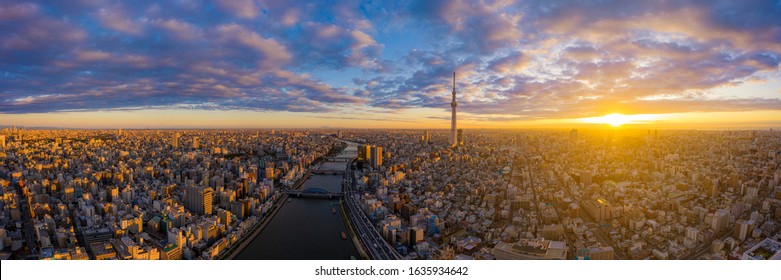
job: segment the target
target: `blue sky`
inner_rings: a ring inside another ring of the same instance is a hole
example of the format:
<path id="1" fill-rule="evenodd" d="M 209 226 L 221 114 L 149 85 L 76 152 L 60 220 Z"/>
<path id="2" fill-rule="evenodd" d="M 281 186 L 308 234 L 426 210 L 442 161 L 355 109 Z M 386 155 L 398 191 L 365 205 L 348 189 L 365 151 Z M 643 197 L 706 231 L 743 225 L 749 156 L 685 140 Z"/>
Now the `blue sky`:
<path id="1" fill-rule="evenodd" d="M 0 124 L 8 124 L 3 119 L 24 122 L 27 115 L 146 110 L 158 111 L 296 113 L 300 116 L 318 116 L 324 119 L 352 118 L 351 114 L 365 114 L 378 119 L 420 118 L 435 119 L 447 116 L 451 72 L 458 71 L 460 108 L 466 121 L 493 121 L 574 119 L 620 112 L 627 114 L 669 114 L 723 112 L 769 112 L 776 115 L 781 109 L 779 62 L 781 58 L 781 1 L 332 1 L 200 1 L 196 0 L 142 1 L 76 0 L 72 1 L 2 1 L 0 11 Z"/>

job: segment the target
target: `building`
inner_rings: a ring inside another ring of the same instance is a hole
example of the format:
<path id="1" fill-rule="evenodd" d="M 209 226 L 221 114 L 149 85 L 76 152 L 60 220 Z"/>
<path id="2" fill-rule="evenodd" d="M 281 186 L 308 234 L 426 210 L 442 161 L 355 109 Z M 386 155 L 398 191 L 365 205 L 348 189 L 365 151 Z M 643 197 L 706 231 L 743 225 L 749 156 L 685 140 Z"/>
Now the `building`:
<path id="1" fill-rule="evenodd" d="M 540 240 L 522 239 L 515 243 L 511 243 L 499 242 L 490 252 L 495 256 L 497 260 L 565 260 L 567 256 L 567 246 L 565 242 L 545 240 Z"/>
<path id="2" fill-rule="evenodd" d="M 690 227 L 692 226 L 685 228 L 685 237 L 688 239 L 692 240 L 694 242 L 698 242 L 696 241 L 700 240 L 700 230 L 694 227 Z"/>
<path id="3" fill-rule="evenodd" d="M 413 246 L 417 243 L 423 241 L 424 237 L 424 230 L 420 227 L 414 226 L 409 229 L 410 238 L 409 239 L 409 247 Z"/>
<path id="4" fill-rule="evenodd" d="M 457 103 L 456 99 L 455 78 L 455 71 L 453 74 L 453 83 L 452 94 L 451 109 L 452 111 L 451 122 L 450 143 L 451 147 L 456 145 L 458 144 L 457 139 L 458 141 L 457 132 L 457 122 L 456 111 Z"/>
<path id="5" fill-rule="evenodd" d="M 91 253 L 92 259 L 99 260 L 116 259 L 116 253 L 111 242 L 105 241 L 107 242 L 98 242 L 90 244 L 89 243 L 90 249 L 87 253 Z"/>
<path id="6" fill-rule="evenodd" d="M 559 240 L 560 237 L 563 236 L 564 232 L 564 227 L 560 224 L 545 224 L 547 225 L 543 225 L 542 230 L 542 234 L 541 234 L 545 239 L 554 240 Z"/>
<path id="7" fill-rule="evenodd" d="M 754 221 L 752 220 L 744 221 L 746 220 L 740 220 L 736 222 L 735 227 L 734 234 L 734 238 L 741 241 L 745 241 L 749 235 L 754 229 Z"/>
<path id="8" fill-rule="evenodd" d="M 239 219 L 242 219 L 249 215 L 244 214 L 248 211 L 245 211 L 245 203 L 243 203 L 239 201 L 234 201 L 230 203 L 230 212 L 234 215 Z"/>
<path id="9" fill-rule="evenodd" d="M 372 167 L 376 169 L 382 166 L 383 160 L 382 147 L 376 146 L 372 147 L 370 156 L 371 160 L 371 163 Z"/>
<path id="10" fill-rule="evenodd" d="M 575 141 L 577 141 L 578 137 L 578 130 L 576 129 L 572 129 L 569 133 L 570 136 L 570 140 L 574 142 Z"/>
<path id="11" fill-rule="evenodd" d="M 721 192 L 719 184 L 720 184 L 719 179 L 714 179 L 716 180 L 706 180 L 705 184 L 705 188 L 708 192 L 708 193 L 711 197 L 715 197 L 719 196 Z"/>
<path id="12" fill-rule="evenodd" d="M 458 145 L 463 146 L 465 143 L 464 138 L 463 129 L 458 129 L 457 132 L 457 141 Z"/>
<path id="13" fill-rule="evenodd" d="M 187 187 L 185 190 L 185 207 L 189 210 L 195 213 L 203 215 L 212 213 L 212 200 L 214 191 L 210 187 L 198 186 L 191 187 Z"/>
<path id="14" fill-rule="evenodd" d="M 179 140 L 181 135 L 178 132 L 173 135 L 172 144 L 172 148 L 177 149 L 175 148 L 179 148 Z"/>
<path id="15" fill-rule="evenodd" d="M 6 137 L 4 135 L 0 135 L 0 148 L 4 148 L 6 145 Z"/>
<path id="16" fill-rule="evenodd" d="M 592 200 L 588 200 L 583 202 L 582 203 L 584 210 L 597 222 L 609 220 L 613 217 L 611 215 L 612 209 L 611 205 L 604 199 L 597 199 L 596 201 Z"/>
<path id="17" fill-rule="evenodd" d="M 371 145 L 360 145 L 358 148 L 358 157 L 362 159 L 366 162 L 370 162 L 371 158 Z"/>
<path id="18" fill-rule="evenodd" d="M 193 137 L 192 148 L 195 149 L 199 149 L 200 147 L 199 142 L 199 138 L 197 137 Z"/>
<path id="19" fill-rule="evenodd" d="M 766 238 L 761 242 L 757 244 L 743 254 L 741 259 L 746 260 L 781 260 L 781 242 L 774 240 L 770 238 Z"/>
<path id="20" fill-rule="evenodd" d="M 578 251 L 577 258 L 579 260 L 614 260 L 614 249 L 609 246 L 605 247 L 599 246 L 591 246 L 593 247 L 583 248 Z"/>
<path id="21" fill-rule="evenodd" d="M 230 225 L 231 223 L 231 214 L 229 211 L 222 209 L 218 209 L 217 211 L 219 222 L 224 225 Z"/>
<path id="22" fill-rule="evenodd" d="M 100 228 L 95 228 L 81 229 L 81 233 L 76 235 L 80 238 L 79 243 L 87 245 L 98 243 L 96 244 L 102 244 L 109 241 L 113 236 L 113 232 L 109 228 L 104 227 Z"/>
<path id="23" fill-rule="evenodd" d="M 729 220 L 729 212 L 726 211 L 722 209 L 720 209 L 713 215 L 713 219 L 711 221 L 711 227 L 713 231 L 718 232 L 724 229 L 728 226 Z"/>
<path id="24" fill-rule="evenodd" d="M 177 246 L 173 244 L 168 244 L 160 250 L 160 259 L 165 260 L 181 260 L 182 256 L 182 251 L 180 246 Z"/>

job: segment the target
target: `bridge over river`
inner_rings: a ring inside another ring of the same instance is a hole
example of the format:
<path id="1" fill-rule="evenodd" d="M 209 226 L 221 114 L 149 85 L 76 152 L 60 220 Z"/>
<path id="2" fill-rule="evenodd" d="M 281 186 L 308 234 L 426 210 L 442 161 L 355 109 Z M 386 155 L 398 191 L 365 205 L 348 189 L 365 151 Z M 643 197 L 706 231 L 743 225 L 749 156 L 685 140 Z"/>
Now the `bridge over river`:
<path id="1" fill-rule="evenodd" d="M 285 190 L 281 192 L 292 196 L 304 198 L 339 198 L 344 196 L 344 192 L 331 192 L 321 188 L 314 187 L 312 188 L 308 188 L 304 190 Z"/>

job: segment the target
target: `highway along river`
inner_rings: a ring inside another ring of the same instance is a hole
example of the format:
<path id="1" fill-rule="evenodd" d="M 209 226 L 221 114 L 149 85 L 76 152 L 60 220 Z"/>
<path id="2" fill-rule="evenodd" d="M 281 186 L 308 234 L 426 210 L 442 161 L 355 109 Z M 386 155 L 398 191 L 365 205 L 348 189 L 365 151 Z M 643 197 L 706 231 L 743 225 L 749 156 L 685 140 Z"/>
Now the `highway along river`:
<path id="1" fill-rule="evenodd" d="M 338 199 L 311 198 L 298 198 L 291 195 L 289 200 L 278 211 L 269 223 L 248 246 L 237 255 L 235 259 L 246 260 L 305 260 L 342 259 L 361 258 L 350 237 Z M 343 175 L 322 175 L 312 174 L 310 178 L 304 183 L 300 190 L 305 190 L 309 188 L 320 188 L 330 192 L 340 192 Z M 341 162 L 324 162 L 318 170 L 326 171 L 328 170 L 345 171 L 347 163 Z M 348 142 L 348 147 L 336 158 L 354 158 L 357 151 L 357 144 Z M 343 239 L 341 232 L 348 233 L 347 239 Z"/>

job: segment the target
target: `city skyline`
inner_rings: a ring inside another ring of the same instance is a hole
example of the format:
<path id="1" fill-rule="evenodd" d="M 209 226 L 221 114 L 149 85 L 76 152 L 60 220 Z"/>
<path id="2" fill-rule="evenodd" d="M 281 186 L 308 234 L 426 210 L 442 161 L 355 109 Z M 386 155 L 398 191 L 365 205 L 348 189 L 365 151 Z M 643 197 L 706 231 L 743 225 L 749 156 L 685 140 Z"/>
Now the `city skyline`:
<path id="1" fill-rule="evenodd" d="M 569 278 L 593 275 L 606 279 L 626 279 L 628 270 L 649 277 L 721 279 L 773 275 L 781 256 L 781 0 L 603 0 L 374 0 L 307 1 L 303 0 L 74 0 L 70 1 L 0 0 L 0 260 L 12 267 L 3 271 L 3 278 L 138 277 L 134 272 L 154 271 L 155 277 L 281 277 L 286 278 L 464 276 L 488 280 L 521 273 L 524 277 Z M 75 262 L 62 267 L 58 261 L 39 265 L 33 260 L 165 260 L 165 270 L 137 262 Z M 622 269 L 590 263 L 583 260 L 621 260 Z"/>
<path id="2" fill-rule="evenodd" d="M 596 3 L 529 1 L 404 1 L 389 3 L 349 1 L 332 4 L 315 3 L 236 1 L 206 1 L 154 2 L 74 1 L 67 4 L 32 1 L 15 1 L 0 5 L 0 54 L 7 58 L 0 66 L 0 126 L 77 128 L 414 128 L 447 129 L 449 124 L 450 72 L 459 72 L 459 128 L 590 128 L 687 129 L 758 129 L 781 128 L 781 46 L 781 5 L 776 1 L 657 2 L 611 1 Z"/>
<path id="3" fill-rule="evenodd" d="M 221 260 L 337 260 L 341 259 L 402 260 L 651 260 L 781 260 L 781 131 L 611 130 L 473 130 L 466 137 L 458 130 L 458 145 L 451 145 L 451 130 L 369 130 L 365 129 L 279 130 L 23 130 L 13 127 L 0 129 L 0 188 L 3 196 L 0 220 L 0 259 L 101 259 L 167 260 L 190 259 Z M 613 115 L 605 120 L 615 126 L 622 118 Z"/>

